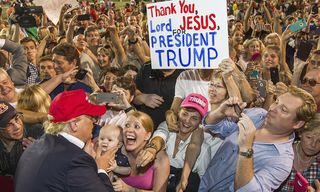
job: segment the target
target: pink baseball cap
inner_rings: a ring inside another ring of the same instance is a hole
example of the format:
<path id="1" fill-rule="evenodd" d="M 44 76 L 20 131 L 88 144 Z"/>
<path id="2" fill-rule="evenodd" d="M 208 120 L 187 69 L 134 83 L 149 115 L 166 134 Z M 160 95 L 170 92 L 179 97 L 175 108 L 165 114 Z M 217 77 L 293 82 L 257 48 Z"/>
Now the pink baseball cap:
<path id="1" fill-rule="evenodd" d="M 200 114 L 202 118 L 205 115 L 208 110 L 208 101 L 203 95 L 195 93 L 191 93 L 185 98 L 181 104 L 181 107 L 188 107 L 196 109 Z"/>

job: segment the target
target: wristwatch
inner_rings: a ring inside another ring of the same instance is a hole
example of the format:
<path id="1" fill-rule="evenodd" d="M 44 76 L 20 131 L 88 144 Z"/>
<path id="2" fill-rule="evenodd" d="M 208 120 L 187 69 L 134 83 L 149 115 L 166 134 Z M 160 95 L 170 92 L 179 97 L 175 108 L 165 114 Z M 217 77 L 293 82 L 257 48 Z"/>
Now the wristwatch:
<path id="1" fill-rule="evenodd" d="M 251 148 L 246 151 L 239 151 L 239 155 L 243 156 L 247 158 L 252 158 L 254 152 L 252 148 Z"/>
<path id="2" fill-rule="evenodd" d="M 131 111 L 131 110 L 135 110 L 135 108 L 131 106 L 123 111 L 126 113 L 127 113 Z"/>

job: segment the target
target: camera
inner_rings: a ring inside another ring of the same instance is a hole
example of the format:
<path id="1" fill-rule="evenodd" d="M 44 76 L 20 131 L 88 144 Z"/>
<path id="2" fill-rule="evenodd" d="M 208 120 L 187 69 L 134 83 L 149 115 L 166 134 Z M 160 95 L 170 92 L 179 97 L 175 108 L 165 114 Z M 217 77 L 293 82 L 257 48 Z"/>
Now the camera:
<path id="1" fill-rule="evenodd" d="M 70 4 L 65 4 L 66 8 L 68 9 L 72 8 L 72 5 Z"/>
<path id="2" fill-rule="evenodd" d="M 82 14 L 84 15 L 79 15 L 77 16 L 77 20 L 80 21 L 90 20 L 91 18 L 90 14 Z"/>
<path id="3" fill-rule="evenodd" d="M 37 26 L 35 18 L 31 15 L 34 14 L 38 14 L 43 13 L 43 9 L 42 6 L 27 6 L 24 0 L 18 0 L 17 3 L 14 4 L 14 9 L 16 17 L 16 21 L 10 20 L 14 23 L 18 23 L 21 27 L 26 28 L 35 27 Z"/>

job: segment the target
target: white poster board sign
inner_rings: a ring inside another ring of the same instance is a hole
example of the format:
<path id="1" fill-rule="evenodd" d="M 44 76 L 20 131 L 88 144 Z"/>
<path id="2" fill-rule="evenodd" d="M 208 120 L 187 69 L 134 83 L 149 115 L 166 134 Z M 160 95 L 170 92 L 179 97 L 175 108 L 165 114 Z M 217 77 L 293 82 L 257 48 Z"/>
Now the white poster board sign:
<path id="1" fill-rule="evenodd" d="M 149 4 L 147 6 L 149 38 L 151 53 L 152 69 L 193 68 L 217 68 L 219 63 L 224 59 L 229 57 L 228 40 L 227 9 L 227 4 L 226 0 L 175 0 Z"/>
<path id="2" fill-rule="evenodd" d="M 59 17 L 61 9 L 64 5 L 65 4 L 69 4 L 73 7 L 70 9 L 77 7 L 79 7 L 79 3 L 75 0 L 33 0 L 34 4 L 38 6 L 42 6 L 44 10 L 44 11 L 50 20 L 51 20 L 56 26 L 59 20 Z"/>

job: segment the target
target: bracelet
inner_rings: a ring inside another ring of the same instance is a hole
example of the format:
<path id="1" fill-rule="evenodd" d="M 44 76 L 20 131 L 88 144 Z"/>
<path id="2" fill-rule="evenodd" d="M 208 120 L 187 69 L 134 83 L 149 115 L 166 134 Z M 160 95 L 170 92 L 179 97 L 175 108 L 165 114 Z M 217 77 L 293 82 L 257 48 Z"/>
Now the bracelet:
<path id="1" fill-rule="evenodd" d="M 123 111 L 126 113 L 127 113 L 131 111 L 131 110 L 135 110 L 135 108 L 131 106 Z"/>
<path id="2" fill-rule="evenodd" d="M 128 39 L 128 41 L 129 45 L 133 45 L 137 43 L 138 42 L 138 38 L 137 37 L 135 41 L 133 41 L 133 42 Z"/>

